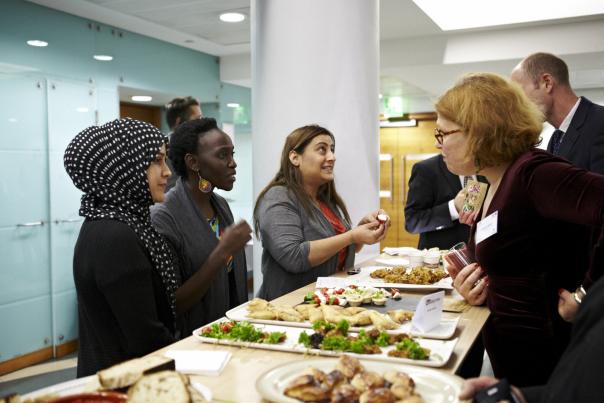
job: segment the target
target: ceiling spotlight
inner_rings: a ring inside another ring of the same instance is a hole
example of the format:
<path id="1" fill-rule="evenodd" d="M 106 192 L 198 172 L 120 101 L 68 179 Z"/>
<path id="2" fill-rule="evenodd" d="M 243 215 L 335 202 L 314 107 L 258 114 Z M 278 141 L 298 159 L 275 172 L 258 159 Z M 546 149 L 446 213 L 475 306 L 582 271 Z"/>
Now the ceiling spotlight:
<path id="1" fill-rule="evenodd" d="M 238 108 L 240 105 L 237 103 L 227 103 L 227 105 L 226 106 L 230 108 Z"/>
<path id="2" fill-rule="evenodd" d="M 109 61 L 113 60 L 113 56 L 107 55 L 93 55 L 93 57 L 95 60 L 102 61 Z"/>
<path id="3" fill-rule="evenodd" d="M 38 47 L 44 47 L 48 46 L 48 42 L 47 42 L 40 40 L 28 40 L 26 43 L 31 46 Z"/>
<path id="4" fill-rule="evenodd" d="M 245 20 L 245 15 L 241 13 L 234 12 L 230 12 L 228 13 L 224 13 L 219 16 L 220 20 L 224 22 L 230 22 L 234 23 L 239 22 Z"/>
<path id="5" fill-rule="evenodd" d="M 141 102 L 149 102 L 152 100 L 152 96 L 144 95 L 134 95 L 136 96 L 132 96 L 131 99 L 132 101 Z"/>
<path id="6" fill-rule="evenodd" d="M 85 113 L 89 111 L 89 108 L 85 107 L 78 107 L 77 106 L 76 111 L 81 113 Z"/>

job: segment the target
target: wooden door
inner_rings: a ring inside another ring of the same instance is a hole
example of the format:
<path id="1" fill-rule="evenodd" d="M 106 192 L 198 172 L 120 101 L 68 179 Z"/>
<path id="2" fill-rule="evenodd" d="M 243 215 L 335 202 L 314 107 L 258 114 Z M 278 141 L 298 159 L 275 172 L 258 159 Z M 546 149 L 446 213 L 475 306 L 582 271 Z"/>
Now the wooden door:
<path id="1" fill-rule="evenodd" d="M 381 243 L 381 247 L 411 246 L 416 248 L 419 238 L 418 234 L 409 234 L 404 227 L 404 209 L 408 187 L 408 183 L 413 165 L 419 161 L 432 156 L 439 152 L 434 143 L 435 115 L 429 114 L 418 121 L 417 127 L 380 128 L 380 207 L 388 213 L 392 221 L 392 226 L 387 236 Z"/>
<path id="2" fill-rule="evenodd" d="M 161 129 L 161 110 L 159 106 L 148 105 L 144 105 L 125 103 L 120 103 L 120 117 L 123 118 L 130 117 L 130 118 L 149 123 L 153 125 L 159 129 Z"/>

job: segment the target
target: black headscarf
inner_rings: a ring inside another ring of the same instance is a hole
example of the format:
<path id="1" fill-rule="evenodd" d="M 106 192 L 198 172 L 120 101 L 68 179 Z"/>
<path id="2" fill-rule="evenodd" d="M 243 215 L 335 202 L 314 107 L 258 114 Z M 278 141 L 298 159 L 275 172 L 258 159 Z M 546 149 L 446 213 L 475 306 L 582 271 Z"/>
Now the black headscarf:
<path id="1" fill-rule="evenodd" d="M 79 133 L 69 144 L 64 155 L 64 166 L 76 187 L 85 193 L 81 200 L 80 215 L 90 220 L 109 218 L 123 222 L 133 229 L 143 244 L 151 258 L 153 266 L 162 279 L 173 315 L 175 314 L 175 295 L 178 285 L 176 280 L 172 254 L 165 240 L 151 225 L 149 208 L 153 203 L 147 176 L 147 169 L 156 158 L 162 145 L 167 143 L 167 138 L 155 127 L 147 123 L 127 118 L 110 122 L 102 126 L 92 126 Z"/>

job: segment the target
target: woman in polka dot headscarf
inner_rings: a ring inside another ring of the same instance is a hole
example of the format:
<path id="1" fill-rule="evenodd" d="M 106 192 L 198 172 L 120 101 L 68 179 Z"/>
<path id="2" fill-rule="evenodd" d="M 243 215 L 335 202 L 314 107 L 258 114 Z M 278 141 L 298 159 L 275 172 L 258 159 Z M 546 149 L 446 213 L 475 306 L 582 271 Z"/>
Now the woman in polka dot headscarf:
<path id="1" fill-rule="evenodd" d="M 166 164 L 166 137 L 157 129 L 149 124 L 130 119 L 120 119 L 101 126 L 92 126 L 79 133 L 67 147 L 64 157 L 65 168 L 77 188 L 84 192 L 81 202 L 80 215 L 85 217 L 74 252 L 74 277 L 78 298 L 80 347 L 78 361 L 78 376 L 85 376 L 121 361 L 146 354 L 175 341 L 174 334 L 176 291 L 179 285 L 172 251 L 164 239 L 151 225 L 149 207 L 155 202 L 163 201 L 166 182 L 171 173 Z"/>

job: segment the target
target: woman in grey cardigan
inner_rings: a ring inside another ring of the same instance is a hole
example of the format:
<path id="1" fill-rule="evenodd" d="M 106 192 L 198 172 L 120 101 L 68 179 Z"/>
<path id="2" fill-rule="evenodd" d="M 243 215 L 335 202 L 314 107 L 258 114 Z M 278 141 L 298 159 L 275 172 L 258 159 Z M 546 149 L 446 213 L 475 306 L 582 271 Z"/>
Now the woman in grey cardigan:
<path id="1" fill-rule="evenodd" d="M 177 324 L 182 336 L 188 336 L 195 329 L 224 315 L 227 310 L 246 301 L 247 297 L 246 265 L 244 247 L 250 238 L 251 227 L 244 221 L 233 225 L 233 216 L 226 200 L 213 192 L 214 187 L 231 191 L 235 180 L 236 164 L 233 158 L 233 145 L 229 137 L 218 128 L 214 119 L 202 118 L 181 124 L 171 136 L 168 154 L 175 170 L 179 177 L 174 188 L 167 193 L 164 203 L 155 205 L 151 211 L 152 222 L 156 229 L 167 238 L 179 259 L 180 275 L 183 285 L 177 292 L 177 299 L 183 303 L 177 306 Z"/>
<path id="2" fill-rule="evenodd" d="M 320 276 L 327 276 L 354 265 L 354 254 L 366 244 L 373 244 L 385 238 L 388 223 L 380 223 L 377 219 L 378 211 L 369 214 L 360 221 L 357 227 L 351 229 L 350 218 L 345 205 L 335 189 L 333 169 L 335 164 L 335 140 L 333 134 L 316 124 L 296 129 L 287 137 L 281 157 L 280 169 L 275 177 L 259 195 L 254 210 L 254 223 L 263 245 L 262 264 L 263 282 L 258 297 L 271 300 L 315 281 Z"/>

